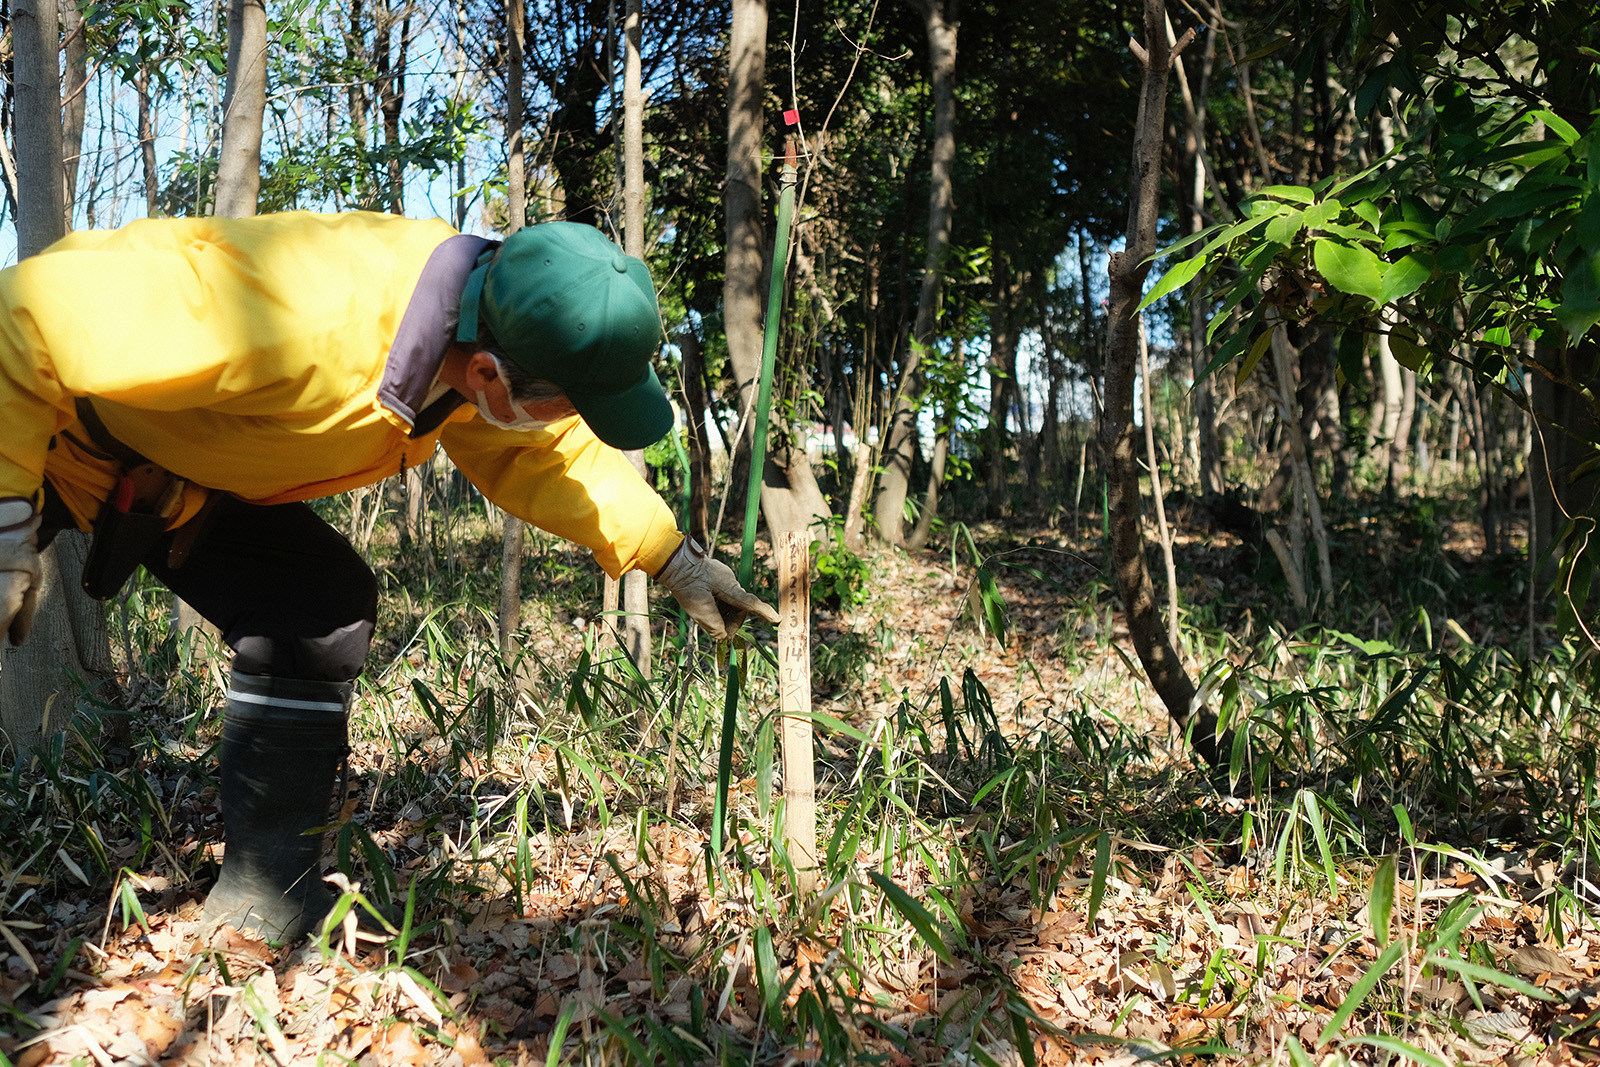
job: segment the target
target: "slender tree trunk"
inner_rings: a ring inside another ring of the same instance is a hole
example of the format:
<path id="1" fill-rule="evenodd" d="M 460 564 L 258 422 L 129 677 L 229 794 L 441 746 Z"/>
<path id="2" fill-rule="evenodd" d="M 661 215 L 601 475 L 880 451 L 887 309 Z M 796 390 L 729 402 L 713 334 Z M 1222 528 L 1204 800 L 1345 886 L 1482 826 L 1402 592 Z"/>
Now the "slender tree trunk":
<path id="1" fill-rule="evenodd" d="M 761 194 L 761 143 L 767 21 L 767 0 L 733 0 L 729 55 L 727 180 L 724 191 L 726 252 L 723 307 L 730 362 L 738 389 L 740 412 L 752 411 L 759 387 L 763 344 L 764 277 L 764 233 Z M 769 451 L 762 475 L 761 508 L 769 532 L 806 527 L 819 515 L 825 523 L 831 513 L 803 450 L 793 446 L 793 435 L 785 420 L 773 413 L 769 437 Z M 737 486 L 749 481 L 738 476 L 741 464 L 747 471 L 751 434 L 741 432 L 736 443 L 733 484 Z M 786 263 L 768 264 L 771 271 L 784 272 Z"/>
<path id="2" fill-rule="evenodd" d="M 148 65 L 142 65 L 135 76 L 138 134 L 146 201 L 147 217 L 153 218 L 159 216 L 159 176 L 155 146 L 155 110 L 150 88 L 150 77 Z"/>
<path id="3" fill-rule="evenodd" d="M 264 0 L 230 0 L 228 10 L 229 50 L 227 84 L 224 99 L 224 124 L 216 187 L 216 214 L 230 217 L 246 217 L 255 215 L 260 185 L 261 150 L 265 102 L 267 37 Z"/>
<path id="4" fill-rule="evenodd" d="M 624 23 L 623 158 L 624 239 L 627 254 L 643 259 L 646 253 L 645 232 L 645 201 L 642 122 L 644 103 L 641 79 L 642 0 L 627 0 Z M 648 587 L 649 575 L 636 570 L 623 575 L 622 584 L 623 621 L 621 638 L 624 649 L 644 677 L 650 677 L 652 652 L 649 619 Z M 648 481 L 651 476 L 642 450 L 631 450 L 627 455 L 642 478 Z M 645 709 L 641 708 L 641 727 L 650 721 Z"/>
<path id="5" fill-rule="evenodd" d="M 988 367 L 990 384 L 989 421 L 985 436 L 987 463 L 985 486 L 986 514 L 991 518 L 1000 518 L 1010 510 L 1007 492 L 1007 455 L 1012 436 L 1007 426 L 1014 398 L 1018 395 L 1016 310 L 1014 306 L 1020 288 L 1015 282 L 1004 254 L 997 252 L 995 258 Z"/>
<path id="6" fill-rule="evenodd" d="M 368 89 L 366 77 L 370 62 L 370 53 L 366 45 L 364 19 L 364 0 L 351 0 L 345 37 L 347 57 L 355 73 L 348 81 L 346 95 L 351 138 L 363 154 L 368 149 Z M 371 175 L 363 158 L 358 163 L 353 183 L 354 205 L 362 210 L 373 207 Z"/>
<path id="7" fill-rule="evenodd" d="M 1385 496 L 1393 497 L 1398 488 L 1396 476 L 1397 452 L 1401 446 L 1397 440 L 1401 411 L 1403 384 L 1400 365 L 1392 353 L 1387 332 L 1379 331 L 1376 343 L 1376 357 L 1381 387 L 1375 398 L 1372 418 L 1375 447 L 1381 447 L 1387 473 Z"/>
<path id="8" fill-rule="evenodd" d="M 903 510 L 909 486 L 914 444 L 914 410 L 910 390 L 921 353 L 935 342 L 943 275 L 943 262 L 948 249 L 953 213 L 953 171 L 955 156 L 955 78 L 959 0 L 910 0 L 923 15 L 928 47 L 934 107 L 934 139 L 931 151 L 928 238 L 912 342 L 902 361 L 886 443 L 881 456 L 883 472 L 874 506 L 880 536 L 893 545 L 904 544 Z"/>
<path id="9" fill-rule="evenodd" d="M 411 13 L 410 3 L 403 3 L 398 41 L 391 43 L 390 36 L 396 19 L 393 8 L 385 8 L 375 28 L 375 55 L 378 76 L 377 87 L 386 153 L 387 198 L 390 213 L 404 215 L 404 170 L 400 154 L 400 119 L 403 111 Z"/>
<path id="10" fill-rule="evenodd" d="M 712 472 L 709 434 L 706 419 L 707 397 L 703 382 L 704 358 L 700 340 L 687 317 L 678 332 L 677 339 L 682 359 L 681 375 L 687 412 L 690 500 L 687 532 L 703 545 L 711 544 L 710 520 Z"/>
<path id="11" fill-rule="evenodd" d="M 507 61 L 506 76 L 507 115 L 505 132 L 508 155 L 507 235 L 514 233 L 526 224 L 526 164 L 524 142 L 523 96 L 525 11 L 524 0 L 505 0 Z M 521 575 L 523 558 L 524 522 L 507 511 L 503 517 L 500 591 L 497 625 L 499 646 L 503 653 L 512 651 L 522 612 Z"/>
<path id="12" fill-rule="evenodd" d="M 1166 87 L 1173 54 L 1188 42 L 1190 34 L 1173 49 L 1166 42 L 1164 0 L 1144 0 L 1144 46 L 1130 42 L 1143 68 L 1142 90 L 1132 152 L 1132 182 L 1126 245 L 1110 258 L 1105 397 L 1099 439 L 1108 478 L 1111 543 L 1117 585 L 1133 644 L 1154 690 L 1178 725 L 1188 728 L 1195 751 L 1207 764 L 1217 768 L 1226 762 L 1230 742 L 1216 736 L 1216 718 L 1208 709 L 1192 707 L 1196 691 L 1163 627 L 1148 566 L 1142 529 L 1134 406 L 1139 337 L 1138 305 L 1156 241 Z"/>
<path id="13" fill-rule="evenodd" d="M 63 48 L 64 57 L 63 138 L 66 206 L 70 209 L 76 201 L 87 100 L 87 53 L 85 27 L 75 0 L 58 0 L 58 14 L 64 39 Z"/>
<path id="14" fill-rule="evenodd" d="M 91 621 L 75 608 L 75 599 L 87 599 L 76 584 L 82 566 L 83 536 L 73 531 L 62 534 L 42 556 L 42 579 L 39 603 L 31 636 L 21 647 L 6 646 L 0 656 L 0 722 L 15 754 L 35 747 L 51 734 L 65 728 L 71 718 L 79 688 L 73 677 L 93 679 L 87 667 L 99 658 L 94 649 Z M 66 233 L 64 190 L 59 21 L 56 0 L 18 0 L 11 12 L 15 93 L 14 124 L 18 185 L 17 258 L 37 254 Z M 102 614 L 99 640 L 101 649 L 107 648 Z"/>

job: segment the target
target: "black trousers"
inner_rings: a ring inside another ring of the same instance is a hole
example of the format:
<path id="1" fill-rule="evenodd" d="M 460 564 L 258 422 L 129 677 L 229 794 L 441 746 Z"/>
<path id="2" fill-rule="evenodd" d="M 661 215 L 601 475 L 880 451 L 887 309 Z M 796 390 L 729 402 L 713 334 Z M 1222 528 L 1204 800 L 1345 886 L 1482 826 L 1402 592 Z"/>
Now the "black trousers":
<path id="1" fill-rule="evenodd" d="M 261 506 L 224 496 L 212 509 L 186 560 L 177 570 L 166 566 L 172 535 L 163 536 L 142 561 L 148 571 L 217 627 L 235 655 L 233 668 L 244 673 L 298 679 L 338 682 L 353 680 L 363 669 L 376 620 L 377 588 L 373 571 L 343 536 L 302 503 Z M 53 524 L 51 503 L 47 498 L 43 545 Z"/>

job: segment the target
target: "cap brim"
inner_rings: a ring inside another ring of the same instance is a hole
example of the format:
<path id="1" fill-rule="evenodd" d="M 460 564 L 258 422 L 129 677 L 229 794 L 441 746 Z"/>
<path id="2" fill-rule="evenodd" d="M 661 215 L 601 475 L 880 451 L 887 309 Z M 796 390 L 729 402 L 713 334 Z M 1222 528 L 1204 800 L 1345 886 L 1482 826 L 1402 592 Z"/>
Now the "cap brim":
<path id="1" fill-rule="evenodd" d="M 660 440 L 673 426 L 674 416 L 670 402 L 653 369 L 647 367 L 644 377 L 635 385 L 620 393 L 588 393 L 568 388 L 567 393 L 576 410 L 599 439 L 609 445 L 622 450 L 641 449 Z"/>

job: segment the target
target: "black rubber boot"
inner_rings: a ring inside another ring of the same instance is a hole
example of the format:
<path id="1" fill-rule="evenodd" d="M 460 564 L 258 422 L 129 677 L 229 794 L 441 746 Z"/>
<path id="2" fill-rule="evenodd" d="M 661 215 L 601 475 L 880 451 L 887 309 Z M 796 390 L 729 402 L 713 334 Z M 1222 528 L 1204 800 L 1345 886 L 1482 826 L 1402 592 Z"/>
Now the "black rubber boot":
<path id="1" fill-rule="evenodd" d="M 226 830 L 223 870 L 205 905 L 204 930 L 213 931 L 226 923 L 275 943 L 297 940 L 315 929 L 331 908 L 335 898 L 321 877 L 322 829 L 328 822 L 334 782 L 347 751 L 347 715 L 351 683 L 294 680 L 234 672 L 231 677 L 219 756 L 222 811 Z"/>

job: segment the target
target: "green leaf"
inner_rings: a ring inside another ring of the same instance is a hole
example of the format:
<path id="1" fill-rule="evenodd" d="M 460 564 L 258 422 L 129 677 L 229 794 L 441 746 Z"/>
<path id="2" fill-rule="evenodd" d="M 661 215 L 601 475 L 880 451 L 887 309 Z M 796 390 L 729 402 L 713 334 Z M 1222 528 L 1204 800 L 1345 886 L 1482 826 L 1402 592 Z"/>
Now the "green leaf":
<path id="1" fill-rule="evenodd" d="M 931 914 L 917 901 L 881 871 L 868 871 L 867 876 L 881 891 L 894 909 L 917 930 L 924 940 L 942 960 L 953 965 L 954 958 L 938 931 Z"/>
<path id="2" fill-rule="evenodd" d="M 1264 235 L 1266 240 L 1286 245 L 1290 243 L 1303 227 L 1302 222 L 1305 212 L 1291 211 L 1276 216 L 1267 225 Z"/>
<path id="3" fill-rule="evenodd" d="M 1383 276 L 1379 303 L 1387 304 L 1410 295 L 1422 286 L 1432 275 L 1432 256 L 1414 253 L 1405 256 L 1388 267 Z"/>
<path id="4" fill-rule="evenodd" d="M 780 1018 L 782 991 L 771 931 L 767 925 L 761 925 L 756 928 L 754 942 L 757 980 L 768 1019 L 774 1021 Z"/>
<path id="5" fill-rule="evenodd" d="M 1568 145 L 1575 143 L 1579 137 L 1578 131 L 1568 122 L 1552 111 L 1545 109 L 1538 109 L 1529 113 L 1529 118 L 1542 121 L 1548 130 L 1554 133 Z"/>
<path id="6" fill-rule="evenodd" d="M 1449 1067 L 1446 1061 L 1413 1045 L 1393 1036 L 1382 1034 L 1370 1034 L 1351 1037 L 1350 1043 L 1369 1045 L 1386 1051 L 1396 1056 L 1405 1058 L 1428 1067 Z"/>
<path id="7" fill-rule="evenodd" d="M 1303 793 L 1304 810 L 1312 829 L 1322 862 L 1331 897 L 1337 896 L 1338 891 L 1336 871 L 1319 802 L 1315 794 L 1308 790 Z"/>
<path id="8" fill-rule="evenodd" d="M 1383 858 L 1374 872 L 1369 900 L 1369 916 L 1375 939 L 1380 947 L 1388 945 L 1397 881 L 1396 859 L 1392 854 Z"/>
<path id="9" fill-rule="evenodd" d="M 1314 194 L 1308 187 L 1289 185 L 1272 185 L 1261 189 L 1258 196 L 1272 197 L 1308 205 L 1314 203 Z"/>
<path id="10" fill-rule="evenodd" d="M 1431 354 L 1427 348 L 1421 344 L 1416 330 L 1408 324 L 1402 324 L 1393 328 L 1389 335 L 1389 344 L 1391 353 L 1402 366 L 1414 371 L 1420 371 L 1429 361 Z"/>
<path id="11" fill-rule="evenodd" d="M 1236 384 L 1242 384 L 1254 369 L 1270 345 L 1272 337 L 1272 331 L 1277 327 L 1269 327 L 1260 334 L 1254 341 L 1240 368 L 1236 377 Z"/>
<path id="12" fill-rule="evenodd" d="M 1379 981 L 1401 958 L 1408 947 L 1408 941 L 1403 938 L 1392 942 L 1373 964 L 1351 988 L 1338 1008 L 1330 1018 L 1318 1038 L 1318 1045 L 1326 1044 L 1339 1034 L 1340 1030 L 1355 1012 Z"/>
<path id="13" fill-rule="evenodd" d="M 1096 853 L 1091 874 L 1090 894 L 1087 912 L 1087 922 L 1091 930 L 1104 897 L 1109 873 L 1111 850 L 1111 839 L 1108 831 L 1101 830 L 1096 841 Z"/>
<path id="14" fill-rule="evenodd" d="M 1515 976 L 1449 955 L 1437 953 L 1428 955 L 1426 962 L 1454 972 L 1464 978 L 1486 984 L 1497 985 L 1535 999 L 1550 1001 L 1558 999 L 1555 995 Z"/>
<path id="15" fill-rule="evenodd" d="M 1206 264 L 1202 256 L 1198 255 L 1177 264 L 1164 274 L 1140 302 L 1136 311 L 1141 311 L 1170 292 L 1185 285 L 1194 278 Z"/>
<path id="16" fill-rule="evenodd" d="M 1554 314 L 1575 343 L 1600 320 L 1600 255 L 1579 251 L 1569 262 L 1562 289 L 1562 301 Z"/>
<path id="17" fill-rule="evenodd" d="M 1330 239 L 1323 239 L 1313 243 L 1313 257 L 1317 269 L 1333 287 L 1343 292 L 1363 296 L 1379 304 L 1383 303 L 1384 263 L 1375 253 L 1366 248 L 1346 244 Z"/>

